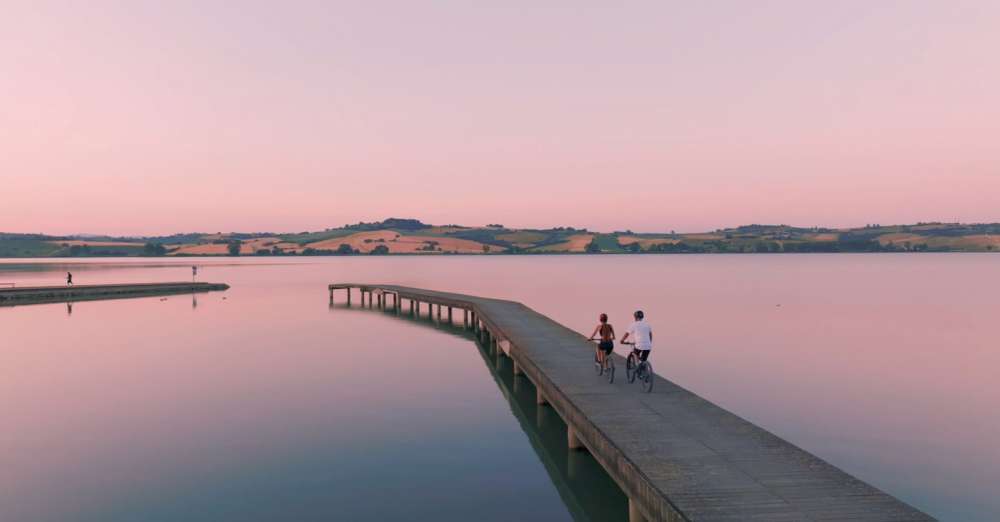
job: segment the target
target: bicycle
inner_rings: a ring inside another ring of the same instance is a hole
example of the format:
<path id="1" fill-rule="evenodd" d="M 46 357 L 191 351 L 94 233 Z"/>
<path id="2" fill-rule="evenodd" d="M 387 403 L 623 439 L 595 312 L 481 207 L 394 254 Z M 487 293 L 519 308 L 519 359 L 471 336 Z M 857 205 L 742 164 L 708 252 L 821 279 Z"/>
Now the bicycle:
<path id="1" fill-rule="evenodd" d="M 601 362 L 598 355 L 599 347 L 595 349 L 594 361 L 595 373 L 600 376 L 606 374 L 607 374 L 608 383 L 610 384 L 614 382 L 615 370 L 615 364 L 611 353 L 606 353 L 603 364 Z M 601 340 L 590 339 L 591 341 L 595 341 L 599 344 Z"/>
<path id="2" fill-rule="evenodd" d="M 621 344 L 632 346 L 633 350 L 629 354 L 626 360 L 626 374 L 628 382 L 632 383 L 639 379 L 642 390 L 647 393 L 652 392 L 654 376 L 652 365 L 648 361 L 641 361 L 637 355 L 634 346 L 635 342 L 625 342 Z"/>

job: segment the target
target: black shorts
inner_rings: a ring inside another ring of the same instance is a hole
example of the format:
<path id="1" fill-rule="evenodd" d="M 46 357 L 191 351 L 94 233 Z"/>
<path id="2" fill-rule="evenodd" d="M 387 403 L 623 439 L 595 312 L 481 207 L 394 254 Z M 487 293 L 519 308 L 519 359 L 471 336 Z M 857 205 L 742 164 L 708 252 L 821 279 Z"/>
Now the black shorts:
<path id="1" fill-rule="evenodd" d="M 641 350 L 634 347 L 633 352 L 639 360 L 645 362 L 648 358 L 651 350 Z"/>
<path id="2" fill-rule="evenodd" d="M 614 345 L 613 341 L 607 340 L 609 341 L 602 341 L 598 344 L 598 348 L 606 352 L 606 353 L 610 353 L 613 351 Z"/>

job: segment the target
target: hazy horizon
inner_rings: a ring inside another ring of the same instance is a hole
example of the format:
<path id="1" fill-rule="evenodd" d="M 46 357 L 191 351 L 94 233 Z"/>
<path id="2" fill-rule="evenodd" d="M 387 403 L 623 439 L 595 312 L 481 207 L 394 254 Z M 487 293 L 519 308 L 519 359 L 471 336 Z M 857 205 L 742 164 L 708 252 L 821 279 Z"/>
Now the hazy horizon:
<path id="1" fill-rule="evenodd" d="M 235 233 L 254 234 L 288 234 L 304 232 L 317 232 L 329 229 L 336 229 L 361 223 L 380 223 L 388 219 L 412 219 L 408 217 L 393 216 L 382 219 L 363 220 L 311 229 L 290 229 L 286 230 L 270 228 L 256 229 L 211 230 L 207 229 L 195 230 L 177 230 L 170 232 L 157 234 L 153 233 L 117 234 L 106 233 L 99 231 L 87 231 L 60 233 L 39 231 L 0 230 L 0 233 L 29 234 L 39 234 L 51 236 L 98 237 L 134 237 L 138 238 L 190 234 L 231 234 Z M 711 229 L 697 230 L 662 229 L 638 229 L 634 227 L 625 227 L 617 229 L 603 228 L 591 228 L 570 224 L 554 223 L 539 227 L 516 227 L 503 223 L 498 223 L 506 228 L 515 229 L 533 229 L 546 230 L 561 227 L 570 227 L 598 233 L 608 233 L 629 231 L 634 233 L 643 234 L 667 233 L 674 232 L 678 234 L 692 234 L 713 232 L 717 230 L 733 229 L 746 226 L 786 226 L 796 228 L 814 228 L 810 225 L 801 225 L 793 223 L 752 223 L 734 224 Z M 943 224 L 972 225 L 991 224 L 996 222 L 963 223 L 938 221 L 924 221 L 911 223 L 868 223 L 855 227 L 840 226 L 818 227 L 822 229 L 841 230 L 863 227 L 870 224 L 886 228 L 897 226 L 909 226 L 921 224 Z M 453 225 L 472 228 L 485 228 L 491 223 L 429 223 L 413 217 L 429 226 L 444 226 Z"/>
<path id="2" fill-rule="evenodd" d="M 593 230 L 704 231 L 756 222 L 833 228 L 920 222 L 996 222 L 1000 190 L 1000 69 L 994 65 L 1000 42 L 1000 2 L 924 2 L 635 2 L 612 6 L 586 2 L 514 3 L 485 7 L 461 3 L 368 2 L 363 4 L 178 2 L 8 3 L 0 27 L 0 188 L 0 230 L 52 234 L 162 235 L 186 231 L 304 231 L 394 215 L 440 224 L 502 223 L 512 228 L 579 227 Z"/>

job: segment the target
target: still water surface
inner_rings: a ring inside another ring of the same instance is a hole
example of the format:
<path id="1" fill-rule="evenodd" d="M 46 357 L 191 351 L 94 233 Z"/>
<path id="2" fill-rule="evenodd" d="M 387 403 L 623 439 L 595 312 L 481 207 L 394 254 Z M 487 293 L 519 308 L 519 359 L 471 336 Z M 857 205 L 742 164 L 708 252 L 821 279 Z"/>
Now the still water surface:
<path id="1" fill-rule="evenodd" d="M 199 264 L 199 280 L 230 283 L 225 293 L 0 308 L 0 452 L 0 521 L 437 519 L 444 520 L 608 520 L 625 515 L 625 497 L 588 456 L 565 451 L 565 427 L 549 409 L 536 409 L 530 384 L 497 365 L 461 330 L 328 303 L 328 282 L 384 282 L 515 299 L 587 334 L 601 311 L 622 329 L 633 309 L 644 308 L 657 334 L 653 362 L 659 373 L 944 520 L 1000 520 L 1000 399 L 998 329 L 1000 255 L 879 255 L 425 257 L 51 261 L 0 261 L 0 282 L 59 285 L 70 268 L 77 284 L 190 279 L 190 264 Z"/>

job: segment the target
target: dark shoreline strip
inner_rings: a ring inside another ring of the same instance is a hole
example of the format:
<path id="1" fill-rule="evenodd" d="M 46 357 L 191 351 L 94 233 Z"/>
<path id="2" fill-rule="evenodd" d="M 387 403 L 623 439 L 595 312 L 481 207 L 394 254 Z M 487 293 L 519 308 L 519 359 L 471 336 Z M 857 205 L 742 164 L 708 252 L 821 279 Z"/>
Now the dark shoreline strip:
<path id="1" fill-rule="evenodd" d="M 0 288 L 0 306 L 11 306 L 92 300 L 117 299 L 148 296 L 196 293 L 227 290 L 229 286 L 225 284 L 198 282 L 170 282 L 166 283 L 149 283 L 94 285 Z"/>

